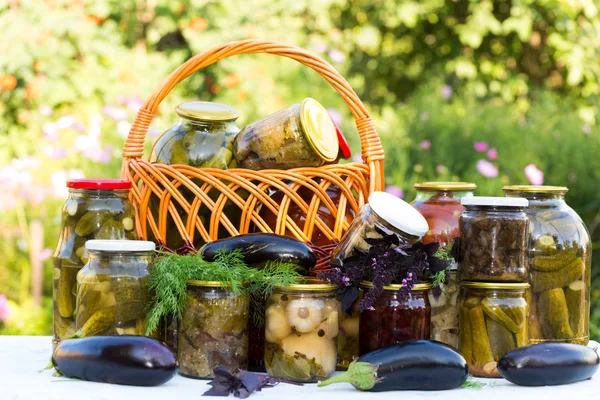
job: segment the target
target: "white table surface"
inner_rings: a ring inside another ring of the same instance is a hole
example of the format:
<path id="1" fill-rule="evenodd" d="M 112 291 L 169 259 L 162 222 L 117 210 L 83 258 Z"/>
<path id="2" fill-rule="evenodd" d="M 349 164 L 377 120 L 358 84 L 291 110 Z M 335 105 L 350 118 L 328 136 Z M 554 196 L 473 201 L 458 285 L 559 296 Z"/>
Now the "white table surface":
<path id="1" fill-rule="evenodd" d="M 32 399 L 39 400 L 49 399 L 56 400 L 173 400 L 198 399 L 208 388 L 207 381 L 195 380 L 177 376 L 163 386 L 149 388 L 115 385 L 52 377 L 52 371 L 39 372 L 48 364 L 51 353 L 51 337 L 0 336 L 0 400 Z M 502 379 L 478 379 L 486 383 L 492 382 L 495 386 L 486 386 L 481 389 L 456 389 L 448 391 L 430 392 L 420 392 L 416 391 L 371 393 L 357 391 L 348 384 L 340 384 L 318 389 L 315 385 L 296 386 L 283 384 L 251 395 L 251 399 L 272 399 L 283 400 L 292 399 L 313 400 L 324 399 L 328 400 L 373 399 L 390 399 L 403 400 L 426 399 L 463 400 L 516 400 L 520 399 L 537 400 L 585 400 L 600 399 L 600 372 L 593 379 L 569 385 L 533 388 L 516 386 Z"/>

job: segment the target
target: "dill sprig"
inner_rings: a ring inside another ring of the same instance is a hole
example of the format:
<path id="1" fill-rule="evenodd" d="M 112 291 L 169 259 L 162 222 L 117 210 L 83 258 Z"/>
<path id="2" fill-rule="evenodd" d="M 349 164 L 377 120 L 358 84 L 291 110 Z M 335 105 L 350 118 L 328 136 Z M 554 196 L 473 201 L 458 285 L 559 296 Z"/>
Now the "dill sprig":
<path id="1" fill-rule="evenodd" d="M 235 294 L 243 293 L 256 292 L 263 296 L 269 295 L 275 286 L 284 286 L 299 282 L 301 277 L 294 264 L 278 262 L 267 263 L 264 268 L 260 269 L 249 268 L 245 262 L 243 253 L 239 249 L 231 252 L 219 251 L 214 260 L 210 262 L 203 259 L 200 253 L 192 253 L 184 255 L 179 255 L 171 253 L 160 253 L 154 263 L 148 282 L 149 290 L 153 295 L 148 308 L 148 313 L 146 321 L 146 334 L 150 334 L 157 329 L 161 321 L 170 314 L 174 315 L 177 319 L 181 318 L 187 295 L 187 281 L 191 280 L 227 282 Z M 252 316 L 256 320 L 261 317 Z"/>
<path id="2" fill-rule="evenodd" d="M 475 380 L 473 376 L 469 374 L 467 379 L 460 387 L 460 388 L 465 389 L 474 389 L 479 390 L 485 387 L 493 387 L 497 386 L 497 382 L 484 382 L 476 380 Z"/>

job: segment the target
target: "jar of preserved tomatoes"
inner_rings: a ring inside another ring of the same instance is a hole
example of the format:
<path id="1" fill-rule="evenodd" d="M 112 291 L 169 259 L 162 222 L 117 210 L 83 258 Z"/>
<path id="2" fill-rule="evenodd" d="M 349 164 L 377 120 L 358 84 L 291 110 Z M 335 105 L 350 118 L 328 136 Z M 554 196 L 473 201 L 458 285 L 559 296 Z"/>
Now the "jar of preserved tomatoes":
<path id="1" fill-rule="evenodd" d="M 529 222 L 524 210 L 528 205 L 528 200 L 521 198 L 483 197 L 462 198 L 462 204 L 466 208 L 459 219 L 460 242 L 458 278 L 462 281 L 480 281 L 527 282 L 529 279 L 526 259 Z"/>
<path id="2" fill-rule="evenodd" d="M 504 188 L 507 196 L 527 198 L 529 206 L 525 211 L 530 220 L 529 261 L 530 281 L 532 288 L 529 336 L 532 343 L 550 342 L 566 342 L 586 345 L 589 340 L 590 292 L 591 276 L 591 242 L 589 232 L 576 212 L 566 204 L 564 197 L 568 190 L 566 187 L 543 186 L 508 186 Z"/>
<path id="3" fill-rule="evenodd" d="M 91 240 L 86 243 L 86 249 L 89 255 L 89 260 L 77 275 L 76 323 L 79 334 L 84 337 L 103 335 L 145 335 L 145 328 L 146 308 L 149 301 L 148 285 L 149 271 L 156 244 L 148 241 L 100 240 Z"/>
<path id="4" fill-rule="evenodd" d="M 178 342 L 178 361 L 180 365 L 180 374 L 187 377 L 205 379 L 214 377 L 214 368 L 224 366 L 231 372 L 241 369 L 246 370 L 248 365 L 248 337 L 247 328 L 249 316 L 249 295 L 245 293 L 235 294 L 229 285 L 223 282 L 200 281 L 190 280 L 187 284 L 187 297 L 179 327 Z"/>
<path id="5" fill-rule="evenodd" d="M 75 317 L 77 274 L 87 261 L 85 250 L 85 242 L 92 239 L 136 239 L 135 220 L 135 211 L 129 199 L 129 192 L 132 186 L 131 181 L 112 179 L 75 179 L 68 181 L 69 195 L 62 209 L 62 225 L 58 244 L 53 257 L 53 301 L 54 305 L 53 320 L 53 346 L 57 345 L 60 340 L 68 338 L 75 333 L 76 329 Z"/>
<path id="6" fill-rule="evenodd" d="M 505 353 L 516 348 L 528 345 L 528 313 L 529 309 L 526 299 L 526 292 L 529 287 L 529 283 L 475 282 L 461 282 L 459 325 L 460 330 L 459 351 L 468 363 L 470 373 L 475 376 L 484 377 L 500 377 L 496 367 L 499 359 Z"/>
<path id="7" fill-rule="evenodd" d="M 406 298 L 400 292 L 403 287 L 401 284 L 392 284 L 384 287 L 383 293 L 379 296 L 372 308 L 362 311 L 360 315 L 359 332 L 359 352 L 360 356 L 388 345 L 414 339 L 430 339 L 430 327 L 431 309 L 428 297 L 428 292 L 431 288 L 430 284 L 415 284 Z M 361 289 L 366 290 L 373 287 L 372 282 L 361 282 Z"/>
<path id="8" fill-rule="evenodd" d="M 337 286 L 333 284 L 327 284 L 315 279 L 306 278 L 304 282 L 284 287 L 276 287 L 267 301 L 265 329 L 265 363 L 268 374 L 273 377 L 308 383 L 324 379 L 332 375 L 335 370 L 337 361 L 337 340 L 339 325 L 340 302 L 336 298 L 335 293 Z"/>

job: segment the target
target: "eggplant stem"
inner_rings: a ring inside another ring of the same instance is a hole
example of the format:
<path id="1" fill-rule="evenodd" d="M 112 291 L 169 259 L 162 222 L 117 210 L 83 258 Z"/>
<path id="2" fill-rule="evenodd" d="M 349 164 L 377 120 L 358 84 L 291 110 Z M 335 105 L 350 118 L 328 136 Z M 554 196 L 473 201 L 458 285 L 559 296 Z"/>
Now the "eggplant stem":
<path id="1" fill-rule="evenodd" d="M 337 383 L 349 383 L 359 390 L 368 390 L 374 387 L 376 383 L 380 382 L 382 380 L 377 377 L 378 366 L 363 362 L 353 361 L 349 366 L 347 371 L 323 381 L 319 382 L 317 386 L 322 387 Z"/>

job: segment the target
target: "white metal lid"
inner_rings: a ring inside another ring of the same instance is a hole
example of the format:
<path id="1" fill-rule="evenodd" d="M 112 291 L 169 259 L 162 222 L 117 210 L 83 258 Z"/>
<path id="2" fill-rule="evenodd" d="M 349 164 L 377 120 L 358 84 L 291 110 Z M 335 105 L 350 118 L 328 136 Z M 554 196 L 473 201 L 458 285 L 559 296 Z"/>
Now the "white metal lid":
<path id="1" fill-rule="evenodd" d="M 88 240 L 85 245 L 86 250 L 99 251 L 121 252 L 125 252 L 129 251 L 133 252 L 144 251 L 154 251 L 156 247 L 154 242 L 149 241 L 129 240 Z"/>
<path id="2" fill-rule="evenodd" d="M 516 207 L 523 208 L 528 206 L 529 204 L 528 200 L 524 198 L 512 197 L 493 197 L 476 196 L 472 197 L 466 197 L 461 199 L 461 204 L 464 206 L 477 206 Z"/>
<path id="3" fill-rule="evenodd" d="M 429 229 L 426 219 L 414 208 L 409 204 L 401 199 L 387 192 L 372 192 L 368 200 L 371 208 L 376 214 L 394 227 L 410 235 L 421 237 L 426 234 Z"/>

